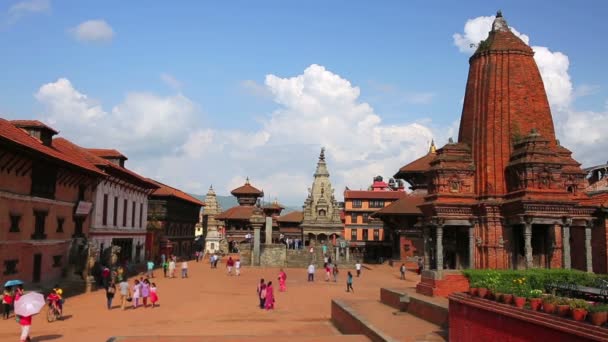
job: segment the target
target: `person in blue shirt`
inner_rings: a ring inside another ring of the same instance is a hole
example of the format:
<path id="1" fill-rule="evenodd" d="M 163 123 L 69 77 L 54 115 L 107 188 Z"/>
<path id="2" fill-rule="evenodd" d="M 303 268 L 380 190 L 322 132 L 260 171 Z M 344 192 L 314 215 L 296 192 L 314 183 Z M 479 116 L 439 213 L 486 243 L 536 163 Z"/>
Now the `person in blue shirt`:
<path id="1" fill-rule="evenodd" d="M 347 288 L 346 292 L 351 292 L 351 289 L 354 294 L 354 290 L 352 285 L 353 281 L 353 277 L 350 271 L 348 271 L 347 278 Z"/>

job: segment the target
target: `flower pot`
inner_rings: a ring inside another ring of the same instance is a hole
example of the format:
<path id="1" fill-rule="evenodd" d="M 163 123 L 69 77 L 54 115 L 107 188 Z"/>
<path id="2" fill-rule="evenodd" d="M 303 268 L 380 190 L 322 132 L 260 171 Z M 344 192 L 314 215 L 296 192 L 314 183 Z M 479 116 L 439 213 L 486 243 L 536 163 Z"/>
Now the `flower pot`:
<path id="1" fill-rule="evenodd" d="M 561 317 L 565 317 L 569 314 L 570 310 L 570 309 L 569 305 L 565 305 L 562 304 L 558 305 L 557 306 L 557 315 Z"/>
<path id="2" fill-rule="evenodd" d="M 469 288 L 469 293 L 471 296 L 475 296 L 478 295 L 478 288 L 474 288 L 473 287 Z"/>
<path id="3" fill-rule="evenodd" d="M 480 298 L 484 298 L 486 297 L 488 293 L 488 289 L 486 288 L 479 288 L 478 291 L 478 295 Z"/>
<path id="4" fill-rule="evenodd" d="M 503 297 L 503 303 L 510 305 L 513 301 L 513 295 L 511 294 L 503 294 L 502 299 Z"/>
<path id="5" fill-rule="evenodd" d="M 518 297 L 516 296 L 512 299 L 514 299 L 514 303 L 516 307 L 521 309 L 522 308 L 525 306 L 526 302 L 526 298 L 524 297 Z"/>
<path id="6" fill-rule="evenodd" d="M 542 302 L 543 301 L 539 298 L 534 298 L 530 299 L 530 304 L 531 310 L 536 311 L 537 311 L 540 309 Z"/>
<path id="7" fill-rule="evenodd" d="M 572 310 L 572 318 L 576 321 L 583 321 L 585 318 L 587 314 L 587 310 L 578 308 Z"/>
<path id="8" fill-rule="evenodd" d="M 500 293 L 495 293 L 494 296 L 494 300 L 498 301 L 499 302 L 501 301 L 504 294 Z"/>
<path id="9" fill-rule="evenodd" d="M 600 326 L 607 322 L 608 320 L 608 312 L 592 312 L 588 314 L 588 317 L 591 323 L 596 326 Z"/>
<path id="10" fill-rule="evenodd" d="M 552 303 L 544 302 L 543 303 L 543 311 L 546 313 L 550 314 L 554 313 L 556 309 L 556 305 Z"/>

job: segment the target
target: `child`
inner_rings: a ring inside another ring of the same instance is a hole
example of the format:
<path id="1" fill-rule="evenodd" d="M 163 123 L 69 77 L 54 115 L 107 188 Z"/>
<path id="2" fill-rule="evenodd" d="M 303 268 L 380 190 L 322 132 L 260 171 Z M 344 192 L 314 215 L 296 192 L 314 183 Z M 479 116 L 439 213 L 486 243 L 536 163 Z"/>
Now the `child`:
<path id="1" fill-rule="evenodd" d="M 188 264 L 186 260 L 183 260 L 182 265 L 181 263 L 182 278 L 188 278 Z"/>
<path id="2" fill-rule="evenodd" d="M 240 276 L 240 268 L 241 262 L 240 264 L 240 259 L 237 259 L 235 263 L 235 271 L 237 276 Z"/>
<path id="3" fill-rule="evenodd" d="M 351 289 L 354 294 L 354 290 L 352 286 L 353 278 L 353 277 L 350 271 L 348 271 L 347 280 L 347 288 L 346 292 L 350 292 Z"/>
<path id="4" fill-rule="evenodd" d="M 139 303 L 140 293 L 141 288 L 139 280 L 136 279 L 133 286 L 132 295 L 133 305 L 133 309 L 135 309 L 137 308 Z"/>
<path id="5" fill-rule="evenodd" d="M 156 285 L 153 281 L 151 284 L 150 291 L 150 300 L 152 304 L 152 308 L 154 308 L 158 300 L 157 289 Z"/>

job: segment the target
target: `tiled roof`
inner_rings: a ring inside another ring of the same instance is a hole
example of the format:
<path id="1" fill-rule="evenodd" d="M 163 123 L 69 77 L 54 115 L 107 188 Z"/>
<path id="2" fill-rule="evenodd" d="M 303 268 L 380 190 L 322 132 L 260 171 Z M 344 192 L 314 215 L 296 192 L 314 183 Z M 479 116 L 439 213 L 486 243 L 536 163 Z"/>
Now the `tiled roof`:
<path id="1" fill-rule="evenodd" d="M 282 223 L 299 223 L 303 221 L 303 212 L 301 211 L 294 211 L 277 218 L 277 222 Z"/>
<path id="2" fill-rule="evenodd" d="M 276 202 L 272 202 L 274 203 L 268 204 L 263 206 L 263 209 L 284 209 L 285 207 L 280 204 Z"/>
<path id="3" fill-rule="evenodd" d="M 231 191 L 231 194 L 236 196 L 237 195 L 262 195 L 263 193 L 262 191 L 252 186 L 251 186 L 248 181 L 246 184 Z"/>
<path id="4" fill-rule="evenodd" d="M 118 151 L 114 149 L 105 149 L 87 148 L 86 150 L 91 153 L 99 157 L 106 158 L 115 158 L 128 159 L 127 157 Z"/>
<path id="5" fill-rule="evenodd" d="M 20 128 L 18 128 L 9 121 L 0 118 L 0 139 L 14 143 L 33 152 L 42 154 L 49 157 L 58 162 L 82 169 L 100 175 L 104 174 L 95 167 L 95 166 L 83 159 L 70 153 L 63 153 L 54 147 L 45 145 L 39 140 L 32 137 Z"/>
<path id="6" fill-rule="evenodd" d="M 402 178 L 397 176 L 402 173 L 417 172 L 424 172 L 430 169 L 430 163 L 436 158 L 436 153 L 429 152 L 424 156 L 418 159 L 413 161 L 406 165 L 400 168 L 398 172 L 393 176 L 396 178 Z"/>
<path id="7" fill-rule="evenodd" d="M 154 191 L 150 196 L 170 197 L 174 197 L 200 206 L 206 206 L 203 202 L 197 199 L 178 189 L 169 186 L 149 178 L 146 179 L 159 187 L 159 188 Z"/>
<path id="8" fill-rule="evenodd" d="M 235 206 L 217 215 L 214 219 L 225 220 L 249 220 L 255 208 L 254 206 Z"/>
<path id="9" fill-rule="evenodd" d="M 22 128 L 41 128 L 49 130 L 55 134 L 58 134 L 59 132 L 47 125 L 37 120 L 11 120 L 10 122 L 17 127 Z"/>
<path id="10" fill-rule="evenodd" d="M 421 215 L 422 213 L 418 206 L 424 203 L 424 196 L 418 195 L 410 195 L 406 197 L 392 203 L 388 206 L 374 213 L 372 216 L 395 215 Z"/>
<path id="11" fill-rule="evenodd" d="M 351 199 L 397 199 L 405 197 L 406 193 L 403 191 L 376 191 L 354 190 L 346 190 L 344 193 L 344 200 Z"/>
<path id="12" fill-rule="evenodd" d="M 53 146 L 64 153 L 69 153 L 79 157 L 98 167 L 100 170 L 117 177 L 125 178 L 130 182 L 147 189 L 155 189 L 159 187 L 156 184 L 149 181 L 144 177 L 132 171 L 114 164 L 105 159 L 104 159 L 93 154 L 86 149 L 76 145 L 63 138 L 53 139 Z"/>

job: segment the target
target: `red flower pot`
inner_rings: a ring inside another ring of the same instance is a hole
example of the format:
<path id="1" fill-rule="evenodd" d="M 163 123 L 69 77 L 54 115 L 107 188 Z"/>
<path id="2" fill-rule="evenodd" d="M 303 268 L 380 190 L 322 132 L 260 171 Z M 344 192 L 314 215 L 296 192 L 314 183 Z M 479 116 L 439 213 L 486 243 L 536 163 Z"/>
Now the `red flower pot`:
<path id="1" fill-rule="evenodd" d="M 471 296 L 475 296 L 478 295 L 478 288 L 471 288 L 469 289 L 469 293 Z"/>
<path id="2" fill-rule="evenodd" d="M 503 294 L 502 298 L 504 303 L 510 305 L 513 301 L 513 295 L 511 294 Z"/>
<path id="3" fill-rule="evenodd" d="M 592 312 L 588 314 L 588 317 L 591 323 L 596 326 L 600 326 L 607 322 L 608 320 L 608 312 Z"/>
<path id="4" fill-rule="evenodd" d="M 501 293 L 497 293 L 493 294 L 493 296 L 494 300 L 500 302 L 502 299 L 503 294 Z"/>
<path id="5" fill-rule="evenodd" d="M 557 305 L 557 315 L 561 317 L 566 317 L 570 313 L 570 309 L 569 305 Z"/>
<path id="6" fill-rule="evenodd" d="M 536 311 L 537 311 L 540 309 L 542 302 L 543 301 L 539 298 L 533 298 L 529 300 L 531 301 L 530 302 L 531 310 Z"/>
<path id="7" fill-rule="evenodd" d="M 587 310 L 583 309 L 573 309 L 572 312 L 572 318 L 576 321 L 584 321 L 587 314 Z"/>
<path id="8" fill-rule="evenodd" d="M 543 302 L 543 311 L 546 313 L 550 314 L 554 313 L 556 309 L 556 305 L 552 303 Z"/>
<path id="9" fill-rule="evenodd" d="M 514 297 L 514 303 L 516 307 L 521 309 L 522 308 L 525 306 L 526 302 L 526 298 L 524 297 L 516 297 L 518 296 Z"/>
<path id="10" fill-rule="evenodd" d="M 488 289 L 486 288 L 479 288 L 478 291 L 478 295 L 480 298 L 484 298 L 486 297 L 488 293 Z"/>

